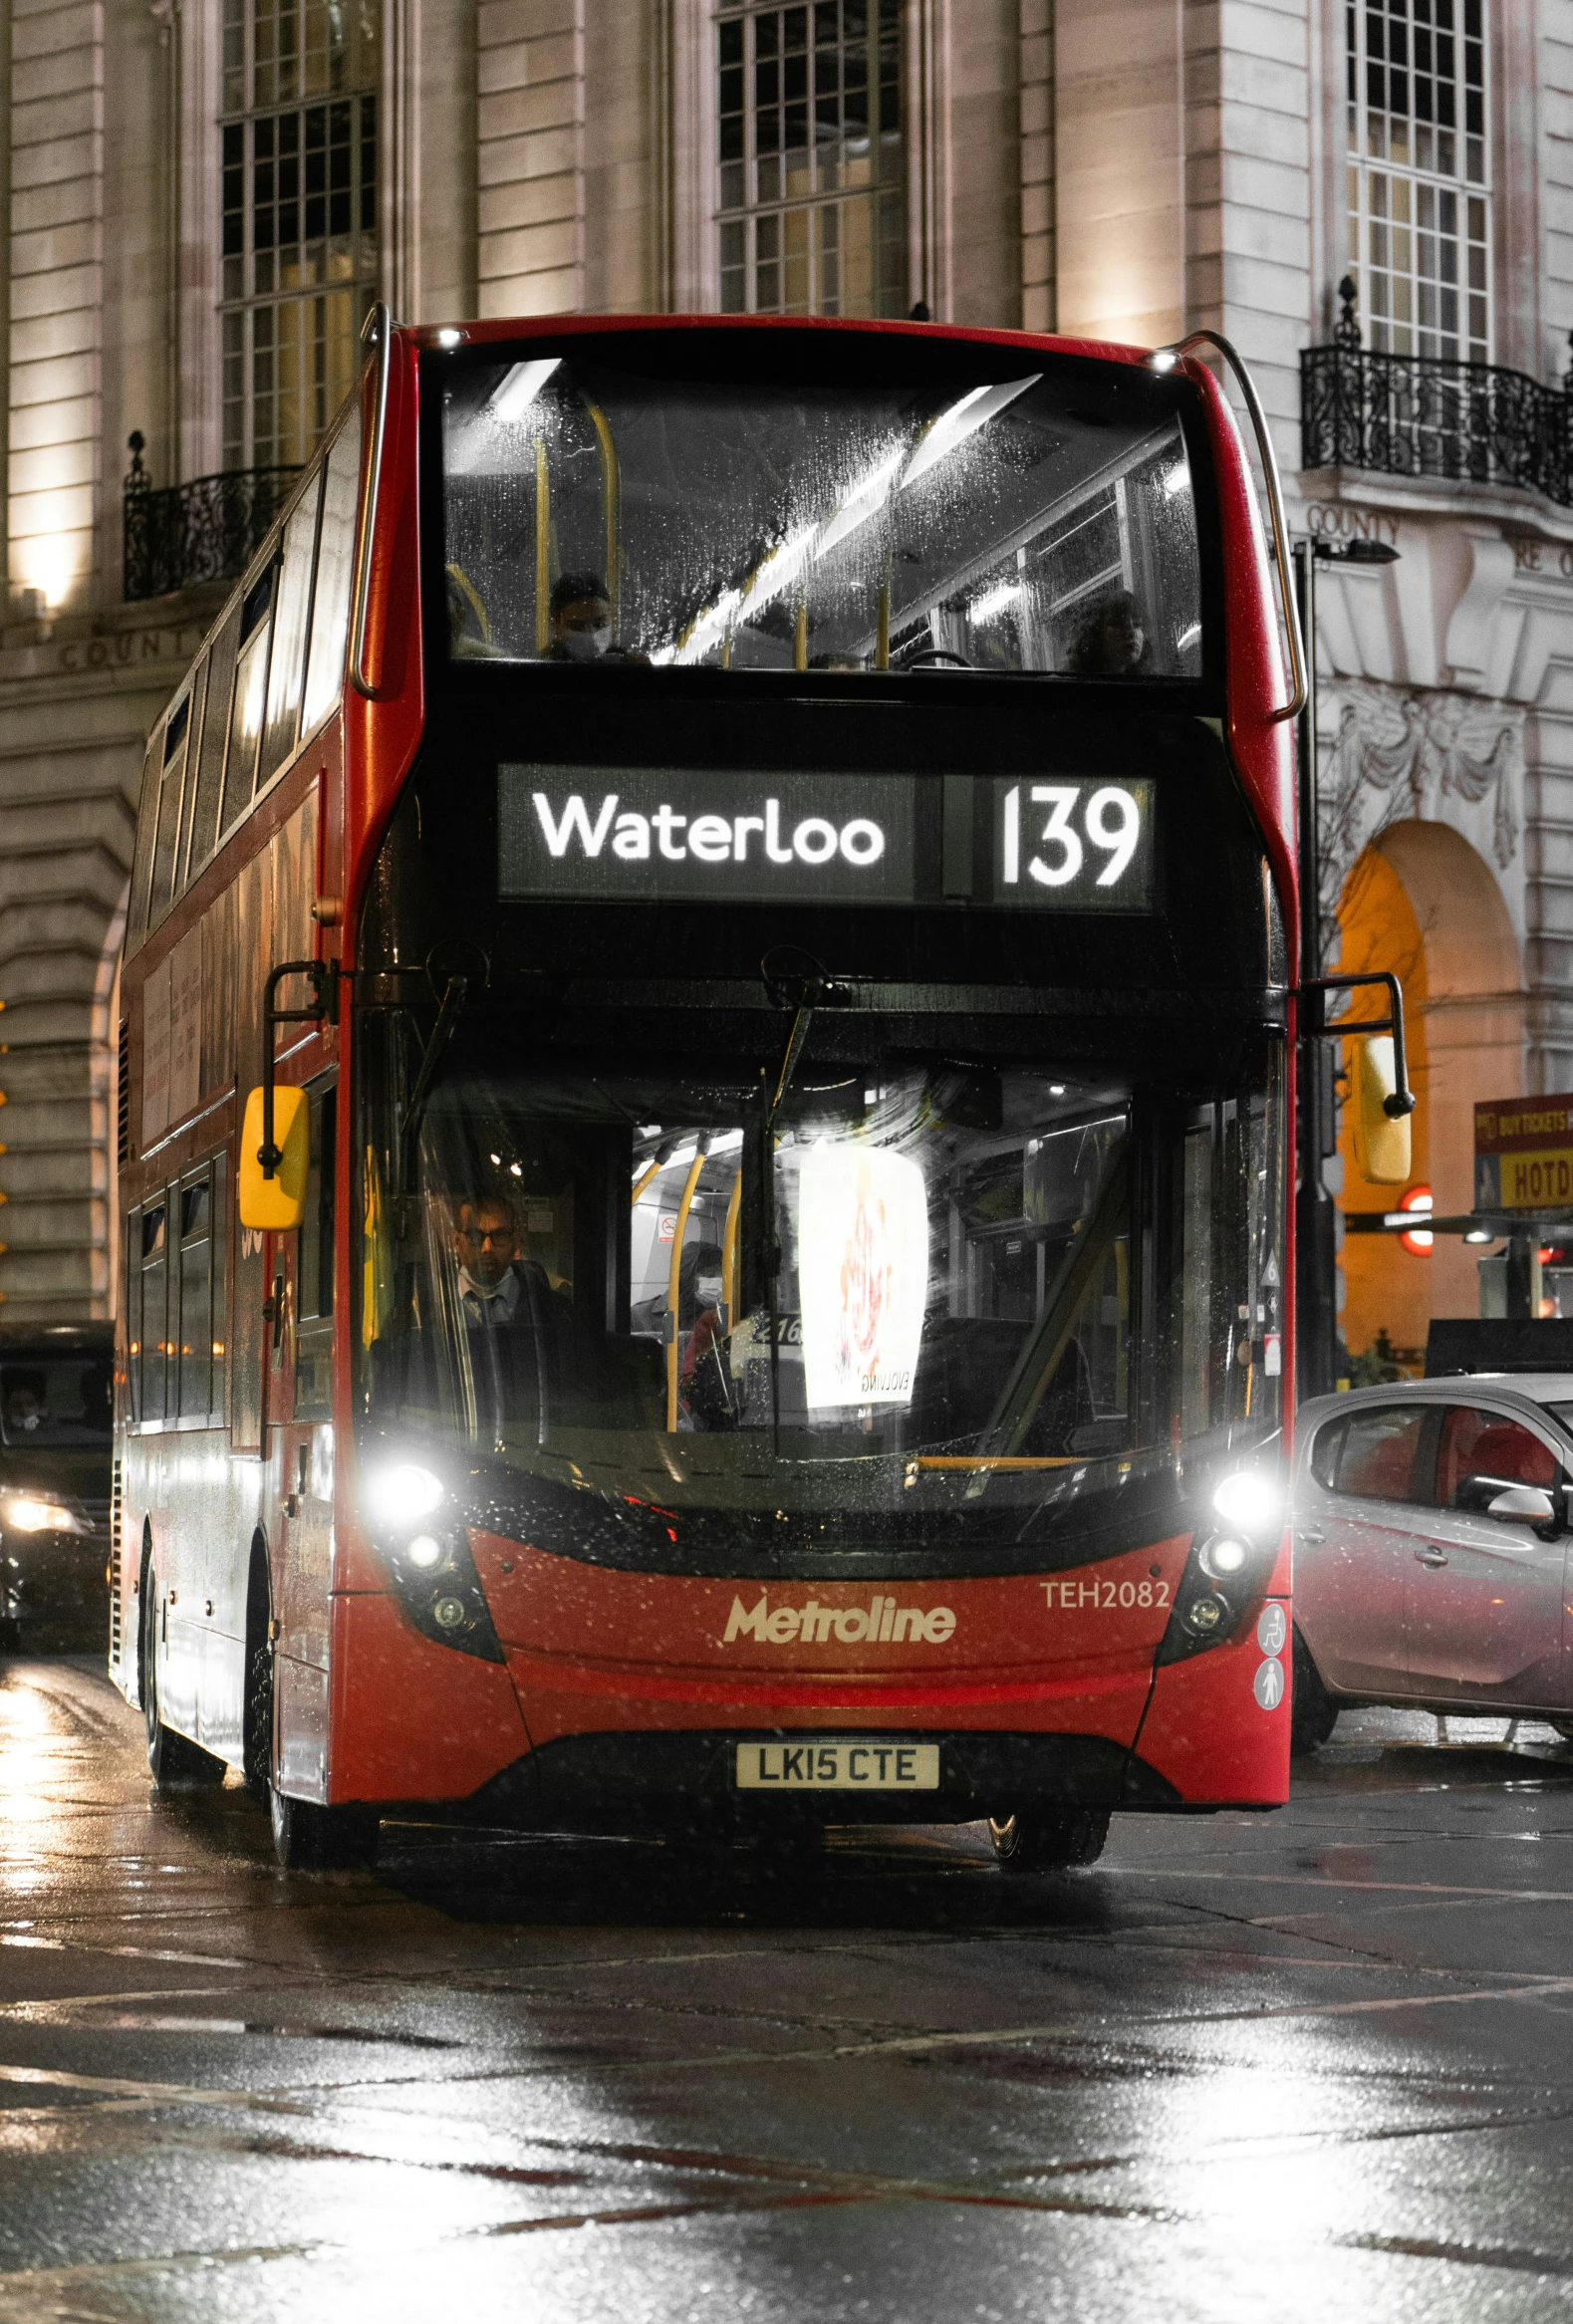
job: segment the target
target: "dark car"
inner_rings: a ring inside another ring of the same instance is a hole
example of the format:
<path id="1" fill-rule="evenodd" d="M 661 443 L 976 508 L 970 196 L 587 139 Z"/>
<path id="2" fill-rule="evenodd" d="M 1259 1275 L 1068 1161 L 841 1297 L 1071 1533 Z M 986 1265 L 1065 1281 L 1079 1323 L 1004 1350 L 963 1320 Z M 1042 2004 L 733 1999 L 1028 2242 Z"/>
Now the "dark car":
<path id="1" fill-rule="evenodd" d="M 107 1322 L 76 1325 L 13 1325 L 0 1327 L 0 1651 L 93 1651 L 107 1641 L 112 1452 L 113 1326 Z"/>

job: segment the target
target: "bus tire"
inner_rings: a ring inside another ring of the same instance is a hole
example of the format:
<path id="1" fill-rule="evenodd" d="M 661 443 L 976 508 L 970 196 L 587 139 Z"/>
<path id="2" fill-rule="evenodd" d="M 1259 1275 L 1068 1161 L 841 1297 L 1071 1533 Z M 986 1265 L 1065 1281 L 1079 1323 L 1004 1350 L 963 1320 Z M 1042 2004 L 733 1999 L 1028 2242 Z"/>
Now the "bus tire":
<path id="1" fill-rule="evenodd" d="M 275 1854 L 281 1867 L 287 1870 L 315 1870 L 371 1866 L 376 1860 L 380 1820 L 375 1809 L 356 1803 L 333 1808 L 291 1797 L 270 1785 L 269 1804 Z"/>
<path id="2" fill-rule="evenodd" d="M 156 1659 L 157 1594 L 151 1566 L 144 1566 L 141 1596 L 143 1606 L 141 1687 L 148 1767 L 155 1789 L 162 1792 L 223 1784 L 227 1763 L 161 1721 L 157 1695 Z"/>
<path id="3" fill-rule="evenodd" d="M 1108 1835 L 1111 1811 L 1092 1807 L 1027 1811 L 988 1821 L 997 1862 L 1003 1871 L 1019 1876 L 1032 1876 L 1093 1865 L 1102 1854 Z"/>
<path id="4" fill-rule="evenodd" d="M 1292 1756 L 1306 1756 L 1334 1732 L 1339 1708 L 1326 1690 L 1303 1635 L 1296 1625 L 1292 1634 L 1292 1687 L 1290 1749 Z"/>

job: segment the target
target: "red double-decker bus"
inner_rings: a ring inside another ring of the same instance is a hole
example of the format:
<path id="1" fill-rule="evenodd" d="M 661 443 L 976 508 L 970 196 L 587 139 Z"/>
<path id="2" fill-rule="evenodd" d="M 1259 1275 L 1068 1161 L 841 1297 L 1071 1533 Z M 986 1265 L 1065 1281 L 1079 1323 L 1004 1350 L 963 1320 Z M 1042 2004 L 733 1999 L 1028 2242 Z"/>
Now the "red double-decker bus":
<path id="1" fill-rule="evenodd" d="M 378 314 L 366 376 L 159 721 L 146 757 L 124 978 L 121 1194 L 125 1261 L 113 1676 L 142 1707 L 158 1783 L 244 1774 L 268 1794 L 285 1863 L 366 1852 L 382 1812 L 431 1802 L 490 1824 L 787 1833 L 827 1819 L 990 1820 L 1002 1861 L 1022 1870 L 1093 1861 L 1114 1811 L 1275 1805 L 1287 1789 L 1289 1571 L 1280 1488 L 1292 1342 L 1289 1188 L 1296 912 L 1290 694 L 1251 476 L 1223 393 L 1192 356 L 925 326 L 605 319 L 401 331 Z"/>

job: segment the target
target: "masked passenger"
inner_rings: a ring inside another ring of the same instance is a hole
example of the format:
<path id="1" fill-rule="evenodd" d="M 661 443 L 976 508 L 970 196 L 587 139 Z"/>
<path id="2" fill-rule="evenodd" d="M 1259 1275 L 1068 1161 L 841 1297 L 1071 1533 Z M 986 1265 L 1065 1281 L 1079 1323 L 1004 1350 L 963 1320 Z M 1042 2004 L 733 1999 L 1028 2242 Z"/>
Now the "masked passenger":
<path id="1" fill-rule="evenodd" d="M 605 660 L 619 662 L 646 661 L 648 656 L 614 642 L 610 598 L 605 582 L 597 575 L 589 571 L 563 574 L 553 587 L 549 603 L 551 635 L 548 659 L 589 663 Z"/>
<path id="2" fill-rule="evenodd" d="M 696 1316 L 687 1341 L 679 1371 L 679 1393 L 696 1428 L 724 1428 L 734 1424 L 730 1376 L 724 1344 L 726 1321 L 723 1309 L 723 1255 L 719 1244 L 705 1243 L 698 1246 L 693 1284 Z"/>

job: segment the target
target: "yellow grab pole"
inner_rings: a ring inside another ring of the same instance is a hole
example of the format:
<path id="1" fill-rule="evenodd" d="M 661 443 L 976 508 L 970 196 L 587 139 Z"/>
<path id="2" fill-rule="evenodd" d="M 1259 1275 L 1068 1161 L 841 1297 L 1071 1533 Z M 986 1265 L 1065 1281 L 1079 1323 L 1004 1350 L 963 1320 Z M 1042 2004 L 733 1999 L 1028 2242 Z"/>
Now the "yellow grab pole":
<path id="1" fill-rule="evenodd" d="M 668 1281 L 668 1308 L 671 1336 L 667 1346 L 667 1432 L 675 1432 L 677 1423 L 679 1358 L 678 1315 L 680 1266 L 686 1220 L 706 1158 L 702 1150 L 695 1157 L 686 1178 L 675 1221 Z"/>
<path id="2" fill-rule="evenodd" d="M 619 632 L 621 617 L 620 467 L 615 442 L 609 422 L 600 406 L 588 400 L 587 407 L 595 429 L 602 458 L 606 523 L 606 582 L 614 635 Z"/>
<path id="3" fill-rule="evenodd" d="M 796 611 L 794 638 L 794 666 L 799 672 L 807 668 L 807 614 L 806 601 L 800 598 Z"/>
<path id="4" fill-rule="evenodd" d="M 632 1192 L 631 1205 L 637 1205 L 642 1193 L 664 1166 L 659 1160 L 652 1162 L 634 1184 Z"/>
<path id="5" fill-rule="evenodd" d="M 722 1293 L 728 1329 L 734 1325 L 735 1272 L 739 1214 L 743 1172 L 739 1165 L 730 1194 L 724 1227 L 723 1240 Z"/>

